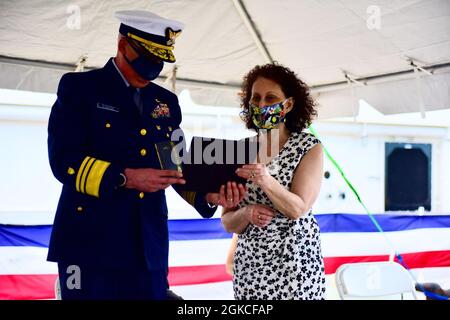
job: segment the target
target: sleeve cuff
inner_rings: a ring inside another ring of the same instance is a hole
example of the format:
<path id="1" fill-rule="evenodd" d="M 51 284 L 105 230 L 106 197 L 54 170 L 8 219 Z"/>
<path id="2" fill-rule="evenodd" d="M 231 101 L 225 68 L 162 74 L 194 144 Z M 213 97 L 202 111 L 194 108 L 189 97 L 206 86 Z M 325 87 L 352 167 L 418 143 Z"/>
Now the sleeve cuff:
<path id="1" fill-rule="evenodd" d="M 205 196 L 207 195 L 204 193 L 197 192 L 199 193 L 196 193 L 194 206 L 195 208 L 200 214 L 203 218 L 209 218 L 213 216 L 216 211 L 218 207 L 215 207 L 211 208 L 206 201 Z"/>
<path id="2" fill-rule="evenodd" d="M 114 166 L 109 162 L 92 157 L 86 156 L 82 162 L 76 176 L 75 186 L 77 191 L 81 193 L 96 197 L 97 198 L 106 193 L 109 193 L 110 190 L 114 190 L 117 186 L 117 182 L 120 177 L 121 169 Z"/>

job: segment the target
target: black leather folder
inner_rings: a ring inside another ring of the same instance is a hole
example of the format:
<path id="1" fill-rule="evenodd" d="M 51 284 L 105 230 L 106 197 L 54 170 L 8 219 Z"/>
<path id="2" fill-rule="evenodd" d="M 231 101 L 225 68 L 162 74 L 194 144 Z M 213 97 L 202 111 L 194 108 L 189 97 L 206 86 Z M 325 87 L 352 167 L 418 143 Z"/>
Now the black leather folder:
<path id="1" fill-rule="evenodd" d="M 177 186 L 183 190 L 202 192 L 219 192 L 221 186 L 225 184 L 229 181 L 245 184 L 246 180 L 240 177 L 235 173 L 236 169 L 245 164 L 254 163 L 258 150 L 256 139 L 252 138 L 248 138 L 240 140 L 233 140 L 199 137 L 195 136 L 191 141 L 189 149 L 180 151 L 181 148 L 176 148 L 174 143 L 170 141 L 155 144 L 162 169 L 177 170 L 183 173 L 183 177 L 186 181 L 185 185 Z"/>

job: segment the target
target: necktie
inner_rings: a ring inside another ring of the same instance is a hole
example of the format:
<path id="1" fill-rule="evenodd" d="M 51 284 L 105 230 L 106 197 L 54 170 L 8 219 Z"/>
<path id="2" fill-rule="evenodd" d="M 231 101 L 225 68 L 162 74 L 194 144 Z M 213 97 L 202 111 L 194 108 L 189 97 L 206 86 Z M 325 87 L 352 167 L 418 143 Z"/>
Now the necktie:
<path id="1" fill-rule="evenodd" d="M 140 90 L 139 88 L 133 88 L 133 100 L 135 104 L 136 105 L 140 115 L 144 114 L 143 113 L 143 102 Z"/>

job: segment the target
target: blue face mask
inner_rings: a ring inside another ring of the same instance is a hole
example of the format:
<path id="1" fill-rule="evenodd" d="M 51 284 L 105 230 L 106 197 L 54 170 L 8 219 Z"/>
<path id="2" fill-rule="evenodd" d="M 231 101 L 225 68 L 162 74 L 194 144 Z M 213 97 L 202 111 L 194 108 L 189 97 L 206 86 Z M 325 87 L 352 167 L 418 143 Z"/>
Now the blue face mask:
<path id="1" fill-rule="evenodd" d="M 138 57 L 131 62 L 124 54 L 124 57 L 127 62 L 134 70 L 138 74 L 145 80 L 155 80 L 162 70 L 164 65 L 162 61 L 157 62 L 149 59 L 144 56 L 144 55 L 139 53 Z M 136 49 L 133 50 L 137 51 Z"/>

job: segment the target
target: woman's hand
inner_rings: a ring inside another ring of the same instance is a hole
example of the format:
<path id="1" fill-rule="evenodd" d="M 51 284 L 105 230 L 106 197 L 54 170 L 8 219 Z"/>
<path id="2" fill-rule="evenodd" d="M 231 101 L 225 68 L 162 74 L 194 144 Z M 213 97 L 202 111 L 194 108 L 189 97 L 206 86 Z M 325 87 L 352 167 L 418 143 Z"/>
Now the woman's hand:
<path id="1" fill-rule="evenodd" d="M 222 185 L 219 193 L 208 193 L 206 196 L 206 200 L 207 202 L 219 205 L 226 209 L 231 208 L 235 208 L 238 204 L 244 197 L 247 191 L 245 187 L 241 184 L 236 184 L 236 182 L 228 182 L 226 186 Z"/>
<path id="2" fill-rule="evenodd" d="M 256 163 L 258 164 L 250 164 L 244 165 L 236 170 L 236 174 L 241 177 L 252 181 L 259 187 L 263 188 L 273 182 L 274 178 L 270 175 L 265 164 Z"/>
<path id="3" fill-rule="evenodd" d="M 255 205 L 250 205 L 245 208 L 244 214 L 250 223 L 261 228 L 267 226 L 271 221 L 274 218 L 275 214 L 274 210 L 271 208 L 263 205 L 257 204 L 253 204 Z"/>

